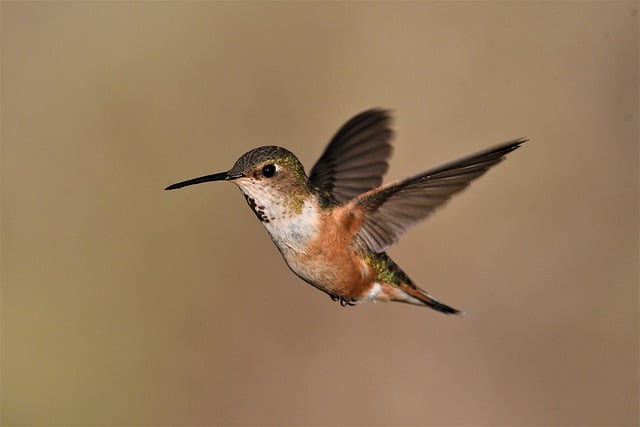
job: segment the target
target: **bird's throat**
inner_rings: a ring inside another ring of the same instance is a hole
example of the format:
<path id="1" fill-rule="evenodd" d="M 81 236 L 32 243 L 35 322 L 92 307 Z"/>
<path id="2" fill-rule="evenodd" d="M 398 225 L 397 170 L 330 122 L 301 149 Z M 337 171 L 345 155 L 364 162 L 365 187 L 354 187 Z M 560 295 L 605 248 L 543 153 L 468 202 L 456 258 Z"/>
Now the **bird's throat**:
<path id="1" fill-rule="evenodd" d="M 239 186 L 248 204 L 256 216 L 267 230 L 275 244 L 285 256 L 292 251 L 304 252 L 309 243 L 316 237 L 319 229 L 320 214 L 317 196 L 310 194 L 305 195 L 297 193 L 290 193 L 276 192 L 275 196 L 271 189 L 258 185 Z"/>

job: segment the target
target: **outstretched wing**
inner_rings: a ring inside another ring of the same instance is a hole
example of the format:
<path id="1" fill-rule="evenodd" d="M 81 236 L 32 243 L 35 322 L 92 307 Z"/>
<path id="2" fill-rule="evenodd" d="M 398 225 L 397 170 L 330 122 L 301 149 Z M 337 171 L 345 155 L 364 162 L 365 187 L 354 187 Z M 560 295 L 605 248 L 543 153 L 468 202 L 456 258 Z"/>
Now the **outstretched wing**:
<path id="1" fill-rule="evenodd" d="M 396 242 L 407 229 L 430 214 L 437 208 L 441 206 L 454 194 L 466 188 L 469 183 L 482 175 L 490 168 L 501 161 L 506 154 L 516 149 L 528 139 L 520 138 L 500 145 L 485 151 L 452 162 L 407 179 L 391 183 L 363 194 L 351 202 L 365 209 L 365 218 L 362 228 L 357 235 L 357 239 L 375 252 L 381 252 L 390 245 Z"/>
<path id="2" fill-rule="evenodd" d="M 350 200 L 357 196 L 378 186 L 382 183 L 382 176 L 386 173 L 388 166 L 387 160 L 392 152 L 391 141 L 394 132 L 390 129 L 391 119 L 388 111 L 379 109 L 372 109 L 363 112 L 354 117 L 339 129 L 316 164 L 312 168 L 309 179 L 313 185 L 321 190 L 329 192 L 338 202 L 342 203 Z"/>

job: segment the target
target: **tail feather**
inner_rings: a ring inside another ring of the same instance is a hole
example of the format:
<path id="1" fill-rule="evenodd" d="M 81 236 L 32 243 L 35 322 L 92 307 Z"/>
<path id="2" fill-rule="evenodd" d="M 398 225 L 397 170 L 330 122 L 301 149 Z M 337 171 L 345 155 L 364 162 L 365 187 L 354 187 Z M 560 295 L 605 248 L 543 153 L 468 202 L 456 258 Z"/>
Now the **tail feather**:
<path id="1" fill-rule="evenodd" d="M 407 275 L 385 252 L 375 254 L 369 253 L 367 260 L 376 270 L 378 274 L 378 281 L 383 285 L 385 297 L 384 300 L 402 302 L 420 306 L 426 306 L 443 313 L 448 314 L 464 314 L 463 312 L 440 302 L 425 291 L 416 286 Z"/>
<path id="2" fill-rule="evenodd" d="M 406 284 L 402 283 L 399 287 L 408 298 L 404 299 L 397 299 L 397 301 L 418 305 L 427 306 L 437 311 L 447 314 L 456 314 L 461 315 L 464 313 L 439 301 L 423 290 L 412 284 Z"/>

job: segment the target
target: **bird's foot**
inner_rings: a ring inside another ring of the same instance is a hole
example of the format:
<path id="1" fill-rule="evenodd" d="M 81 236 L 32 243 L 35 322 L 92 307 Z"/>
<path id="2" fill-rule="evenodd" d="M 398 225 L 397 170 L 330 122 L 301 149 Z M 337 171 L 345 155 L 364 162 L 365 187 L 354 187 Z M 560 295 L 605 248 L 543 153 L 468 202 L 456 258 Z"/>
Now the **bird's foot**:
<path id="1" fill-rule="evenodd" d="M 329 294 L 330 298 L 334 301 L 339 301 L 340 305 L 343 307 L 356 305 L 357 301 L 358 300 L 352 299 L 351 299 L 333 294 Z"/>

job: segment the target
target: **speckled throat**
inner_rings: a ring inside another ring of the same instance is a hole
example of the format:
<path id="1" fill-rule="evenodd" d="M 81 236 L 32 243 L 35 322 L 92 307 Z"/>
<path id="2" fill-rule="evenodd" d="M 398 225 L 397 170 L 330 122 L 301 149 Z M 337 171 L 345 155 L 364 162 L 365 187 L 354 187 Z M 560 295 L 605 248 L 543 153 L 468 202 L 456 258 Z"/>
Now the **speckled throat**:
<path id="1" fill-rule="evenodd" d="M 312 193 L 305 194 L 301 190 L 288 192 L 281 188 L 267 185 L 263 182 L 239 179 L 234 181 L 242 192 L 248 204 L 267 230 L 276 245 L 285 256 L 289 251 L 303 252 L 310 241 L 317 235 L 320 217 L 317 196 Z"/>

